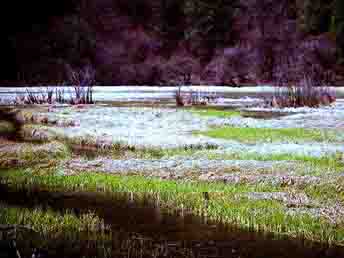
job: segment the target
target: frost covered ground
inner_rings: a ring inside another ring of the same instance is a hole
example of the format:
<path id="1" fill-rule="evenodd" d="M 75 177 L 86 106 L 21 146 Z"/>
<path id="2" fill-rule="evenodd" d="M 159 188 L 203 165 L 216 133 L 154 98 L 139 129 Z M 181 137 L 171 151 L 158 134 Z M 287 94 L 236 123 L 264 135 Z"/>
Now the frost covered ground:
<path id="1" fill-rule="evenodd" d="M 114 143 L 119 142 L 140 147 L 175 148 L 193 145 L 202 146 L 213 145 L 218 146 L 220 150 L 212 150 L 218 153 L 237 152 L 271 154 L 291 153 L 301 155 L 321 156 L 340 151 L 344 153 L 344 135 L 339 132 L 344 129 L 344 103 L 340 101 L 332 106 L 316 109 L 303 108 L 299 110 L 287 110 L 292 111 L 290 115 L 269 119 L 259 119 L 236 116 L 225 118 L 200 116 L 183 109 L 168 108 L 118 107 L 96 106 L 70 107 L 51 107 L 36 115 L 47 117 L 50 122 L 61 121 L 73 121 L 74 126 L 53 126 L 49 128 L 49 132 L 68 138 L 91 140 L 107 143 Z M 238 127 L 269 128 L 307 128 L 336 129 L 338 142 L 316 142 L 298 141 L 260 142 L 248 144 L 232 140 L 216 139 L 200 135 L 193 135 L 194 131 L 205 131 L 214 126 L 224 126 L 222 125 Z"/>

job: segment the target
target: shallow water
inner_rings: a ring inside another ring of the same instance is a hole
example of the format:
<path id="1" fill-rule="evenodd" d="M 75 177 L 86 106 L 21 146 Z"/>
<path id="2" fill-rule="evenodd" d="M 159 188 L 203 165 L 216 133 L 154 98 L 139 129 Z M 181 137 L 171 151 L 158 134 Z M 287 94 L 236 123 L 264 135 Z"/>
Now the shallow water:
<path id="1" fill-rule="evenodd" d="M 323 246 L 314 243 L 284 238 L 277 238 L 270 234 L 253 233 L 248 231 L 244 231 L 232 226 L 212 223 L 204 217 L 198 217 L 191 215 L 187 212 L 183 214 L 160 209 L 157 204 L 147 198 L 138 201 L 136 197 L 129 194 L 108 195 L 93 193 L 71 193 L 51 192 L 39 190 L 30 193 L 22 191 L 10 191 L 5 186 L 0 187 L 0 200 L 10 205 L 26 207 L 48 207 L 61 212 L 67 209 L 71 209 L 77 214 L 90 210 L 95 211 L 97 215 L 104 219 L 106 224 L 111 225 L 112 233 L 108 239 L 97 239 L 97 235 L 84 235 L 76 237 L 72 235 L 54 236 L 41 236 L 37 234 L 31 234 L 21 233 L 12 238 L 2 235 L 0 242 L 0 257 L 16 257 L 10 255 L 17 249 L 23 257 L 30 257 L 36 251 L 36 257 L 220 257 L 275 258 L 279 257 L 308 258 L 344 257 L 344 248 Z M 17 248 L 13 247 L 14 241 Z"/>
<path id="2" fill-rule="evenodd" d="M 174 99 L 177 87 L 138 86 L 96 86 L 94 89 L 93 97 L 95 101 L 108 101 L 150 101 L 154 100 L 161 101 L 166 101 Z M 253 87 L 231 88 L 233 87 L 209 86 L 192 86 L 188 87 L 186 86 L 181 88 L 183 92 L 189 92 L 191 91 L 196 95 L 202 96 L 211 94 L 227 98 L 230 103 L 233 100 L 245 97 L 250 98 L 258 98 L 271 96 L 274 90 L 274 87 L 265 86 Z M 26 87 L 0 87 L 0 99 L 12 99 L 18 96 L 26 95 Z M 29 87 L 30 92 L 41 94 L 47 92 L 47 87 Z M 73 87 L 59 87 L 59 89 L 64 89 L 66 99 L 73 94 Z M 344 87 L 338 87 L 334 89 L 338 98 L 344 98 Z M 250 101 L 248 98 L 245 102 Z M 56 88 L 52 86 L 51 88 Z"/>

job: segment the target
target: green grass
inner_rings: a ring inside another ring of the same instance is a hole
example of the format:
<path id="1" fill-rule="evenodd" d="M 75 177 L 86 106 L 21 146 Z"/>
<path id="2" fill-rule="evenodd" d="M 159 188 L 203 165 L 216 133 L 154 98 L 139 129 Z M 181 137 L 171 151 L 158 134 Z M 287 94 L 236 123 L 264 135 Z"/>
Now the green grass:
<path id="1" fill-rule="evenodd" d="M 77 189 L 88 191 L 96 191 L 98 190 L 114 192 L 153 192 L 157 193 L 161 192 L 176 193 L 190 193 L 219 192 L 225 194 L 258 191 L 277 191 L 279 188 L 263 184 L 254 186 L 240 185 L 230 185 L 222 183 L 190 182 L 192 181 L 183 182 L 172 180 L 166 180 L 151 178 L 146 178 L 142 176 L 122 176 L 93 173 L 86 173 L 69 176 L 60 176 L 54 173 L 48 173 L 36 172 L 30 169 L 24 170 L 6 170 L 2 169 L 0 175 L 1 182 L 19 187 L 42 187 L 58 191 L 73 191 Z"/>
<path id="2" fill-rule="evenodd" d="M 234 116 L 240 116 L 240 112 L 235 110 L 221 110 L 209 108 L 205 109 L 199 109 L 194 108 L 190 109 L 190 111 L 195 114 L 202 116 L 211 116 L 215 117 L 226 118 Z"/>
<path id="3" fill-rule="evenodd" d="M 279 202 L 271 200 L 245 200 L 236 201 L 224 198 L 220 198 L 213 201 L 212 208 L 209 212 L 209 214 L 214 215 L 215 219 L 223 219 L 228 222 L 237 224 L 251 230 L 266 232 L 273 232 L 282 235 L 286 235 L 294 237 L 301 236 L 309 240 L 332 243 L 343 245 L 344 243 L 344 229 L 340 226 L 332 225 L 322 219 L 314 218 L 307 214 L 288 214 L 286 208 Z"/>
<path id="4" fill-rule="evenodd" d="M 340 202 L 343 206 L 344 204 L 344 180 L 341 176 L 340 178 L 335 179 L 328 182 L 324 182 L 316 185 L 310 185 L 303 189 L 306 194 L 312 198 L 326 203 L 332 204 L 332 205 L 338 202 Z"/>
<path id="5" fill-rule="evenodd" d="M 252 200 L 242 197 L 241 193 L 256 192 L 270 192 L 279 191 L 283 189 L 266 184 L 248 185 L 239 184 L 233 185 L 218 183 L 188 182 L 170 180 L 150 179 L 139 176 L 118 176 L 90 173 L 71 176 L 60 176 L 53 173 L 43 175 L 20 170 L 7 170 L 0 173 L 1 182 L 15 188 L 22 189 L 41 188 L 52 191 L 100 191 L 106 193 L 114 193 L 133 192 L 137 196 L 142 196 L 146 198 L 148 194 L 152 199 L 158 196 L 162 207 L 177 210 L 184 209 L 191 210 L 194 214 L 206 216 L 210 219 L 215 221 L 232 223 L 249 230 L 272 232 L 282 235 L 306 237 L 306 239 L 339 244 L 344 244 L 344 228 L 330 224 L 326 220 L 312 217 L 306 214 L 298 214 L 289 215 L 286 208 L 282 203 L 272 200 Z M 204 198 L 204 192 L 209 192 L 209 199 L 208 204 Z"/>
<path id="6" fill-rule="evenodd" d="M 229 139 L 247 143 L 260 142 L 289 141 L 287 142 L 308 141 L 316 141 L 320 142 L 325 141 L 335 141 L 336 137 L 334 134 L 320 130 L 313 129 L 293 128 L 278 129 L 262 128 L 249 128 L 227 127 L 220 128 L 215 128 L 210 130 L 206 132 L 194 132 L 197 134 L 205 135 L 209 137 L 225 139 Z"/>
<path id="7" fill-rule="evenodd" d="M 246 160 L 269 161 L 295 161 L 300 162 L 300 165 L 303 165 L 299 173 L 303 174 L 322 175 L 326 173 L 333 173 L 340 172 L 344 170 L 344 163 L 341 159 L 342 152 L 337 154 L 319 157 L 315 157 L 304 155 L 286 154 L 275 154 L 265 155 L 257 153 L 237 152 L 220 154 L 216 153 L 208 152 L 199 152 L 199 155 L 211 160 Z M 307 172 L 303 170 L 306 168 Z"/>
<path id="8" fill-rule="evenodd" d="M 70 232 L 68 233 L 83 232 L 104 232 L 104 230 L 108 230 L 108 226 L 105 225 L 103 220 L 91 212 L 83 214 L 79 217 L 68 210 L 62 214 L 49 209 L 35 208 L 34 209 L 13 207 L 0 203 L 0 224 L 7 225 L 18 225 L 28 227 L 34 231 L 42 234 L 63 233 Z"/>

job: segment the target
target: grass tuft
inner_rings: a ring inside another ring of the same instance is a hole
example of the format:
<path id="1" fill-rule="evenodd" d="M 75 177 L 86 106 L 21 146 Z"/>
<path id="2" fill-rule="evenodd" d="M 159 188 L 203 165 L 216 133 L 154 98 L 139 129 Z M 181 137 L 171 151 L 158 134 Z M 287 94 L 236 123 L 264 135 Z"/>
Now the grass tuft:
<path id="1" fill-rule="evenodd" d="M 15 225 L 24 226 L 29 228 L 34 231 L 45 235 L 55 233 L 63 233 L 70 232 L 68 233 L 83 232 L 100 232 L 108 229 L 103 220 L 94 213 L 90 212 L 82 214 L 80 217 L 76 216 L 72 211 L 67 210 L 62 214 L 49 209 L 37 208 L 32 209 L 26 208 L 11 207 L 0 203 L 0 207 L 1 211 L 0 216 L 0 224 Z"/>

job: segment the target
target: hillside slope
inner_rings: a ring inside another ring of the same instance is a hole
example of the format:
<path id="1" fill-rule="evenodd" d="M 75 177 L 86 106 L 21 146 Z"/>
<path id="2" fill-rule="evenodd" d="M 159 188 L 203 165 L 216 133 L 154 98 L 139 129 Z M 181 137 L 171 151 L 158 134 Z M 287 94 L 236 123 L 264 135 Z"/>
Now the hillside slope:
<path id="1" fill-rule="evenodd" d="M 310 6 L 307 0 L 283 0 L 279 1 L 267 0 L 215 0 L 210 3 L 206 0 L 130 0 L 104 0 L 92 1 L 84 0 L 63 5 L 63 1 L 52 8 L 44 6 L 48 11 L 44 13 L 27 11 L 23 17 L 27 20 L 5 30 L 6 35 L 1 47 L 4 56 L 2 62 L 7 64 L 7 70 L 2 73 L 0 80 L 1 84 L 55 84 L 70 81 L 71 72 L 91 68 L 95 71 L 97 84 L 106 85 L 168 85 L 181 83 L 192 84 L 231 85 L 274 83 L 295 83 L 303 79 L 305 75 L 310 76 L 316 81 L 340 85 L 344 82 L 343 69 L 339 60 L 340 41 L 336 32 L 341 31 L 340 14 L 336 14 L 338 26 L 334 29 L 334 12 L 331 11 L 336 1 L 317 0 Z"/>

